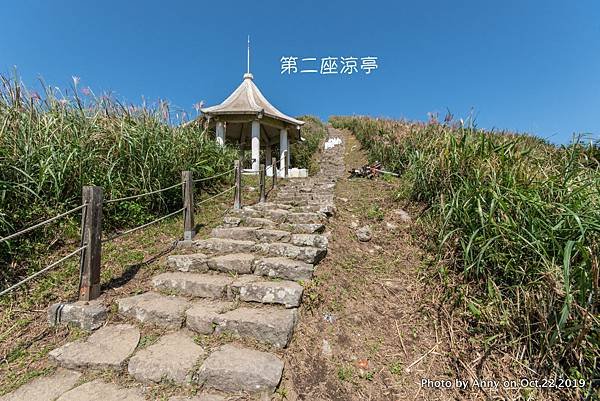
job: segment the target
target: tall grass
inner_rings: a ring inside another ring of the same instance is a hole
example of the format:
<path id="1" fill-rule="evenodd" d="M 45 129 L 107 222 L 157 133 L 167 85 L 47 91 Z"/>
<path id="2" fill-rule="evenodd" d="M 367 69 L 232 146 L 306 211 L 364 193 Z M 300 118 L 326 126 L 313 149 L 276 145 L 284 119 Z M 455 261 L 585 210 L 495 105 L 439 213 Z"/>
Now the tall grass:
<path id="1" fill-rule="evenodd" d="M 600 351 L 599 278 L 600 244 L 600 151 L 598 144 L 575 141 L 568 146 L 557 147 L 530 136 L 491 132 L 449 124 L 430 123 L 426 124 L 361 117 L 337 117 L 330 120 L 334 126 L 351 130 L 369 152 L 370 158 L 382 161 L 385 167 L 401 174 L 402 196 L 426 204 L 424 219 L 444 261 L 464 278 L 468 285 L 450 289 L 453 297 L 470 317 L 473 331 L 484 333 L 490 346 L 523 350 L 535 366 L 552 369 L 559 365 L 564 373 L 589 379 L 597 373 Z"/>
<path id="2" fill-rule="evenodd" d="M 169 124 L 169 107 L 162 101 L 155 107 L 125 105 L 108 96 L 96 97 L 87 87 L 83 92 L 75 85 L 70 92 L 72 96 L 62 96 L 58 90 L 42 84 L 45 93 L 29 92 L 17 78 L 0 77 L 0 238 L 80 204 L 82 185 L 95 185 L 103 187 L 106 199 L 145 192 L 173 185 L 180 180 L 182 170 L 193 170 L 197 179 L 232 168 L 235 154 L 232 150 L 220 147 L 195 124 L 178 127 Z M 76 234 L 77 220 L 73 219 L 30 234 L 23 238 L 0 245 L 0 287 L 26 272 L 31 255 L 48 249 L 48 243 L 60 245 L 63 235 Z M 133 201 L 105 205 L 105 228 L 130 226 L 148 221 L 157 215 L 180 208 L 181 190 L 176 188 L 158 195 Z"/>

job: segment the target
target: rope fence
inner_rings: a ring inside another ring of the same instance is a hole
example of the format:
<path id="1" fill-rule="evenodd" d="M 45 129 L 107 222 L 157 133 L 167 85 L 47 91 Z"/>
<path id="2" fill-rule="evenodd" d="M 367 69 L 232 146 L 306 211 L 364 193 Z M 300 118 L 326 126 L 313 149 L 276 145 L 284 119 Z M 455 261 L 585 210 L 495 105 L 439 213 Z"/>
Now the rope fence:
<path id="1" fill-rule="evenodd" d="M 13 234 L 0 238 L 0 243 L 7 241 L 14 238 L 31 231 L 35 229 L 50 223 L 60 218 L 67 216 L 80 210 L 87 206 L 85 203 L 81 205 L 61 214 L 30 227 Z"/>
<path id="2" fill-rule="evenodd" d="M 236 160 L 234 168 L 215 175 L 194 180 L 192 171 L 182 171 L 182 180 L 171 186 L 139 194 L 104 200 L 102 187 L 84 186 L 82 190 L 83 204 L 49 219 L 10 235 L 0 238 L 0 243 L 5 242 L 81 210 L 81 237 L 79 247 L 65 256 L 15 284 L 1 291 L 0 296 L 4 295 L 46 272 L 75 255 L 80 254 L 79 291 L 79 301 L 90 301 L 97 298 L 100 294 L 100 273 L 102 258 L 102 244 L 132 233 L 152 225 L 183 212 L 184 240 L 190 240 L 195 236 L 194 215 L 197 207 L 230 192 L 234 192 L 233 203 L 233 209 L 240 209 L 242 205 L 242 160 Z M 170 190 L 177 187 L 182 187 L 183 206 L 177 210 L 160 217 L 152 221 L 116 234 L 105 239 L 101 239 L 102 233 L 103 205 L 136 199 Z M 194 184 L 222 177 L 234 172 L 234 185 L 216 194 L 197 202 L 194 201 Z M 265 164 L 260 164 L 260 202 L 265 202 Z M 276 184 L 277 160 L 272 157 L 273 169 L 273 188 Z"/>

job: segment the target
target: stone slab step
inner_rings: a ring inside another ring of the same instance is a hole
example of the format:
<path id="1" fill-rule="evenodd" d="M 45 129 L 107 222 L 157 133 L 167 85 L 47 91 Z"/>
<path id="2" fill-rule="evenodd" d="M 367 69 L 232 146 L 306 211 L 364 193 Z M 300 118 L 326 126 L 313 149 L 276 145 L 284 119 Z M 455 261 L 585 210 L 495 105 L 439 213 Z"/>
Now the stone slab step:
<path id="1" fill-rule="evenodd" d="M 204 272 L 208 271 L 207 261 L 209 257 L 207 255 L 200 253 L 194 253 L 196 254 L 178 255 L 172 255 L 168 256 L 167 261 L 167 266 L 184 272 L 192 271 L 197 272 Z"/>
<path id="2" fill-rule="evenodd" d="M 82 374 L 79 372 L 59 368 L 56 372 L 51 375 L 43 377 L 39 377 L 13 391 L 12 392 L 0 397 L 0 401 L 25 401 L 29 400 L 36 401 L 54 401 L 64 393 L 75 387 Z"/>
<path id="3" fill-rule="evenodd" d="M 256 238 L 256 231 L 262 227 L 229 227 L 227 228 L 216 228 L 211 231 L 211 237 L 217 238 L 221 238 L 237 240 L 245 240 L 254 241 Z"/>
<path id="4" fill-rule="evenodd" d="M 309 223 L 312 224 L 321 224 L 327 221 L 326 216 L 320 213 L 308 213 L 289 213 L 286 217 L 286 222 L 296 224 L 302 223 L 303 224 Z"/>
<path id="5" fill-rule="evenodd" d="M 253 251 L 255 243 L 253 241 L 218 238 L 211 238 L 207 239 L 193 241 L 195 247 L 200 251 L 204 251 L 213 254 L 238 253 L 249 253 Z"/>
<path id="6" fill-rule="evenodd" d="M 253 272 L 253 268 L 255 257 L 253 254 L 245 253 L 233 253 L 225 255 L 217 256 L 210 259 L 207 262 L 210 269 L 227 273 L 250 274 Z"/>
<path id="7" fill-rule="evenodd" d="M 269 219 L 258 217 L 247 217 L 249 218 L 245 218 L 241 219 L 241 223 L 240 224 L 244 226 L 252 226 L 264 228 L 270 228 L 274 229 L 279 225 L 275 222 Z"/>
<path id="8" fill-rule="evenodd" d="M 271 202 L 264 202 L 262 203 L 257 203 L 251 206 L 253 209 L 258 210 L 269 210 L 276 209 L 289 210 L 293 208 L 289 205 Z"/>
<path id="9" fill-rule="evenodd" d="M 210 354 L 201 367 L 198 373 L 198 383 L 207 388 L 212 388 L 227 392 L 246 391 L 252 393 L 273 393 L 280 382 L 284 365 L 282 360 L 273 354 L 227 344 Z"/>
<path id="10" fill-rule="evenodd" d="M 214 318 L 214 322 L 216 323 L 215 334 L 229 333 L 239 337 L 246 337 L 253 338 L 261 342 L 267 343 L 276 347 L 283 348 L 287 346 L 291 338 L 297 317 L 297 309 L 285 309 L 274 307 L 263 307 L 259 308 L 241 307 L 219 315 Z"/>
<path id="11" fill-rule="evenodd" d="M 297 307 L 300 303 L 303 291 L 303 287 L 299 284 L 293 281 L 282 280 L 276 281 L 265 280 L 255 276 L 242 276 L 232 284 L 232 292 L 239 300 L 247 302 L 256 302 L 270 304 L 282 304 L 289 308 L 293 307 Z"/>
<path id="12" fill-rule="evenodd" d="M 152 283 L 155 289 L 163 291 L 172 291 L 179 294 L 193 297 L 210 298 L 217 299 L 222 298 L 227 295 L 228 287 L 233 283 L 233 279 L 227 276 L 210 274 L 177 272 L 170 272 L 157 275 L 152 278 Z"/>
<path id="13" fill-rule="evenodd" d="M 161 327 L 178 329 L 182 327 L 185 316 L 185 312 L 190 306 L 190 302 L 186 299 L 181 297 L 167 296 L 154 292 L 147 292 L 142 294 L 117 300 L 119 314 L 136 319 L 142 323 L 155 325 Z"/>
<path id="14" fill-rule="evenodd" d="M 288 231 L 295 233 L 305 233 L 309 234 L 318 233 L 323 233 L 325 230 L 325 226 L 322 224 L 306 224 L 302 223 L 296 224 L 284 223 L 279 226 L 280 229 Z"/>
<path id="15" fill-rule="evenodd" d="M 327 250 L 328 244 L 328 239 L 324 235 L 318 234 L 293 234 L 290 239 L 290 243 L 294 245 L 300 246 L 304 246 L 313 247 L 323 250 Z"/>
<path id="16" fill-rule="evenodd" d="M 283 257 L 269 257 L 258 259 L 255 263 L 255 267 L 254 274 L 265 276 L 272 278 L 279 278 L 298 281 L 303 280 L 308 280 L 312 278 L 314 270 L 314 266 L 311 264 Z"/>
<path id="17" fill-rule="evenodd" d="M 316 264 L 325 257 L 327 250 L 308 246 L 299 246 L 286 243 L 262 243 L 260 244 L 256 244 L 256 251 L 271 256 L 281 256 L 311 264 Z"/>
<path id="18" fill-rule="evenodd" d="M 78 340 L 64 345 L 50 352 L 49 357 L 53 362 L 62 367 L 72 369 L 121 369 L 125 361 L 134 351 L 140 339 L 140 331 L 135 327 L 128 324 L 119 324 L 117 325 L 108 325 L 101 328 L 92 334 L 86 340 Z"/>
<path id="19" fill-rule="evenodd" d="M 112 383 L 107 383 L 99 379 L 83 384 L 67 392 L 57 399 L 56 401 L 145 401 L 145 398 L 141 389 L 137 388 L 124 388 Z M 37 399 L 31 399 L 31 401 L 36 400 Z"/>
<path id="20" fill-rule="evenodd" d="M 191 381 L 193 370 L 200 357 L 204 355 L 204 350 L 194 342 L 192 338 L 184 333 L 180 331 L 162 336 L 156 343 L 138 351 L 130 360 L 128 366 L 128 370 L 129 374 L 139 381 L 146 383 L 152 382 L 157 383 L 163 380 L 170 380 L 179 384 L 189 383 Z"/>
<path id="21" fill-rule="evenodd" d="M 222 395 L 203 393 L 205 394 L 199 394 L 195 396 L 173 396 L 168 399 L 168 401 L 227 401 L 228 399 Z"/>
<path id="22" fill-rule="evenodd" d="M 236 305 L 232 302 L 226 301 L 216 301 L 202 300 L 194 303 L 191 308 L 186 311 L 186 326 L 190 329 L 201 334 L 205 334 L 208 335 L 214 333 L 215 323 L 215 319 L 218 315 L 234 309 Z"/>

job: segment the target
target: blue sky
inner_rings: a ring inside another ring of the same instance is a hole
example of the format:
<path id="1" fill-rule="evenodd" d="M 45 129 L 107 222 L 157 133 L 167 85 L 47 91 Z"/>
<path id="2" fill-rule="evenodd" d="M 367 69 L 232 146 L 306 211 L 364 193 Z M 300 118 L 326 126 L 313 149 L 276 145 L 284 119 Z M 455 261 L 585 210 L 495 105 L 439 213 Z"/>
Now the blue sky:
<path id="1" fill-rule="evenodd" d="M 290 115 L 311 114 L 322 116 L 356 114 L 425 120 L 428 112 L 438 112 L 442 119 L 448 108 L 459 119 L 475 114 L 477 126 L 533 133 L 559 143 L 568 141 L 573 133 L 591 133 L 598 139 L 600 129 L 600 3 L 596 1 L 445 1 L 233 1 L 107 1 L 22 1 L 5 2 L 0 12 L 0 72 L 9 73 L 15 65 L 26 84 L 33 86 L 38 75 L 59 88 L 70 86 L 72 74 L 81 77 L 81 86 L 89 86 L 94 92 L 113 91 L 127 102 L 140 103 L 142 96 L 152 101 L 160 97 L 194 114 L 192 105 L 202 99 L 209 106 L 220 102 L 240 83 L 246 67 L 246 34 L 252 35 L 252 69 L 257 85 L 274 105 Z M 310 57 L 378 57 L 378 69 L 369 74 L 335 75 L 281 73 L 281 56 Z"/>

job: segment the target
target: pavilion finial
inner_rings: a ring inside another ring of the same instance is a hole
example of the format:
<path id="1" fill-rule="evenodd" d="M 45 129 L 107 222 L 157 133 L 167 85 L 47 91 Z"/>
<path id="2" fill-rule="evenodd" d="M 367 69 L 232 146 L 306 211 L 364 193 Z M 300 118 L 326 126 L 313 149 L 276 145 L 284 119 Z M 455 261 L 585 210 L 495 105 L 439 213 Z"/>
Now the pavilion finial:
<path id="1" fill-rule="evenodd" d="M 247 74 L 250 74 L 250 35 L 248 35 L 247 46 Z"/>

